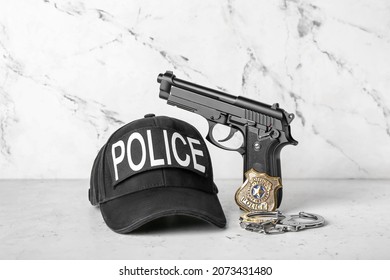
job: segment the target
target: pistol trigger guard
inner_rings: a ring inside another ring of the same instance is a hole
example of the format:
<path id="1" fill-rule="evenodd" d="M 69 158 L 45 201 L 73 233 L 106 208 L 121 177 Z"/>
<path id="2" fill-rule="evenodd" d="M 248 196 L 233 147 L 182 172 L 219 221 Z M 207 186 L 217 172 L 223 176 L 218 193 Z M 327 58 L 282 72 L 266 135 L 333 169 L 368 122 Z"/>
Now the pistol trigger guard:
<path id="1" fill-rule="evenodd" d="M 244 144 L 240 147 L 237 149 L 226 147 L 222 145 L 213 137 L 212 132 L 214 128 L 216 125 L 217 124 L 213 122 L 208 120 L 209 125 L 209 129 L 206 139 L 214 145 L 222 149 L 230 151 L 236 151 L 243 155 L 244 151 L 245 153 Z M 223 141 L 225 141 L 229 140 L 230 133 L 227 138 L 229 138 Z M 237 130 L 238 129 L 232 128 L 233 130 Z M 236 131 L 232 133 L 234 134 Z"/>
<path id="2" fill-rule="evenodd" d="M 234 128 L 235 127 L 230 127 L 230 131 L 228 136 L 225 138 L 221 140 L 218 140 L 218 142 L 225 142 L 229 140 L 233 137 L 236 132 L 238 132 L 238 129 Z"/>

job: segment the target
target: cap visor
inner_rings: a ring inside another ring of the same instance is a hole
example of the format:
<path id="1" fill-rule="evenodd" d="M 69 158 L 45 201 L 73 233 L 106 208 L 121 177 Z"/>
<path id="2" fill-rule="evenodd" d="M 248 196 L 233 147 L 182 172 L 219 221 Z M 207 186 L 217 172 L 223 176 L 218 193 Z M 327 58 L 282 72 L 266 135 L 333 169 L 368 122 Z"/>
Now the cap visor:
<path id="1" fill-rule="evenodd" d="M 100 204 L 101 212 L 106 223 L 113 231 L 120 233 L 127 233 L 132 231 L 151 221 L 162 217 L 176 215 L 185 215 L 201 219 L 220 227 L 226 226 L 226 219 L 219 201 L 216 194 L 208 193 L 199 190 L 187 188 L 167 187 L 162 187 L 141 191 L 123 196 Z"/>

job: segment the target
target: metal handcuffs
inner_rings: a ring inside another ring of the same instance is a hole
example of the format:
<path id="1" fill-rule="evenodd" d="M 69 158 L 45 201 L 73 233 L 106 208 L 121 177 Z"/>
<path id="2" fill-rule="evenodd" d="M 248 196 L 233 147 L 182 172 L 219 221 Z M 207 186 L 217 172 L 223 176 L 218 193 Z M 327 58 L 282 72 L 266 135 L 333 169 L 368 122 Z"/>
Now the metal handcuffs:
<path id="1" fill-rule="evenodd" d="M 323 217 L 319 215 L 303 212 L 299 212 L 299 214 L 291 215 L 287 215 L 283 214 L 279 211 L 268 212 L 266 211 L 256 211 L 254 212 L 250 212 L 243 214 L 240 218 L 240 226 L 245 229 L 250 231 L 268 234 L 281 233 L 289 231 L 294 231 L 294 232 L 305 229 L 320 227 L 324 225 L 325 221 Z M 297 221 L 297 219 L 304 219 L 309 221 L 305 222 Z"/>

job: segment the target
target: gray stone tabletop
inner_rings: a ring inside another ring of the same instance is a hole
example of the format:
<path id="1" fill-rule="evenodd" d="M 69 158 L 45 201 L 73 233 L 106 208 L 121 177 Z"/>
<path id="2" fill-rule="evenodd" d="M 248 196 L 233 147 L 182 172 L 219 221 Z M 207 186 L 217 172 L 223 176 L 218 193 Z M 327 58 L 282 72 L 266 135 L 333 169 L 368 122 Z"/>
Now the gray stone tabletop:
<path id="1" fill-rule="evenodd" d="M 390 259 L 390 220 L 387 215 L 390 211 L 390 180 L 292 180 L 284 179 L 284 197 L 280 210 L 291 215 L 303 211 L 323 215 L 327 222 L 324 227 L 302 231 L 273 235 L 264 235 L 243 230 L 238 223 L 238 218 L 241 213 L 234 201 L 234 193 L 240 184 L 240 180 L 220 180 L 216 182 L 220 190 L 219 197 L 228 222 L 226 229 L 221 229 L 201 221 L 182 217 L 158 220 L 131 234 L 116 234 L 106 226 L 98 209 L 90 205 L 87 196 L 88 180 L 0 180 L 0 259 Z"/>

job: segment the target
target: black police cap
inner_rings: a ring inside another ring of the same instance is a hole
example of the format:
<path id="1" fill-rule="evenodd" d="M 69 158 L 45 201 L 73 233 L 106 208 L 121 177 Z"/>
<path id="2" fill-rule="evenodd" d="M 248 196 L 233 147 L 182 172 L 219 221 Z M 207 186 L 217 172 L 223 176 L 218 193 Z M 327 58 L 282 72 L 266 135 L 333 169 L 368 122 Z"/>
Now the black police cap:
<path id="1" fill-rule="evenodd" d="M 227 222 L 217 195 L 218 189 L 214 183 L 211 159 L 206 145 L 201 135 L 192 125 L 180 120 L 164 116 L 156 116 L 149 114 L 145 118 L 134 121 L 118 129 L 109 139 L 99 152 L 94 162 L 91 174 L 89 194 L 89 199 L 92 205 L 99 205 L 106 224 L 114 231 L 120 233 L 128 233 L 151 221 L 164 216 L 181 215 L 192 216 L 209 222 L 219 227 L 224 227 Z"/>

